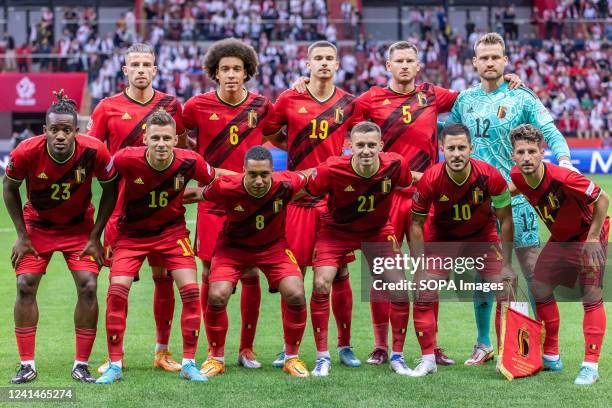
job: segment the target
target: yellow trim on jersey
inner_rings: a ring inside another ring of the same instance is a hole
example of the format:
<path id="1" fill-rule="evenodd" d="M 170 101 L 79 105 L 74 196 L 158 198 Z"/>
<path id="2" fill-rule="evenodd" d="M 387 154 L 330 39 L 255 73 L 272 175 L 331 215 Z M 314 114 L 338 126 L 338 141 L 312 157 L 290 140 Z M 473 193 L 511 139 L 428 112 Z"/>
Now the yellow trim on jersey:
<path id="1" fill-rule="evenodd" d="M 172 152 L 172 156 L 170 160 L 169 161 L 168 165 L 163 168 L 158 168 L 152 164 L 149 158 L 150 155 L 148 149 L 145 154 L 145 158 L 147 162 L 148 165 L 155 170 L 158 171 L 162 172 L 169 168 L 173 163 L 175 158 L 175 156 L 174 152 Z"/>
<path id="2" fill-rule="evenodd" d="M 230 103 L 223 99 L 219 93 L 218 89 L 215 91 L 217 98 L 223 103 L 231 107 L 237 107 L 241 105 L 246 101 L 249 96 L 249 94 L 248 90 L 244 87 L 242 89 L 245 93 L 245 95 L 243 99 L 239 102 L 235 104 Z"/>
<path id="3" fill-rule="evenodd" d="M 351 156 L 351 166 L 354 172 L 359 176 L 366 179 L 370 179 L 372 177 L 377 174 L 380 168 L 380 156 L 377 157 L 377 162 L 375 171 L 369 176 L 362 175 L 357 169 L 354 162 L 355 156 Z"/>
<path id="4" fill-rule="evenodd" d="M 62 161 L 60 161 L 53 157 L 53 156 L 50 150 L 49 151 L 49 146 L 47 142 L 46 145 L 46 149 L 49 156 L 55 163 L 62 165 L 69 161 L 74 155 L 74 154 L 76 150 L 76 140 L 73 144 L 73 146 L 72 151 L 70 155 L 66 160 Z"/>
<path id="5" fill-rule="evenodd" d="M 453 183 L 459 187 L 463 186 L 467 181 L 470 177 L 472 172 L 472 165 L 470 161 L 468 164 L 469 167 L 470 165 L 468 173 L 466 177 L 461 183 L 457 183 L 450 173 L 447 165 L 445 162 L 445 170 L 447 174 Z"/>
<path id="6" fill-rule="evenodd" d="M 11 177 L 7 174 L 5 172 L 5 177 L 17 183 L 22 183 L 24 179 L 16 179 Z"/>
<path id="7" fill-rule="evenodd" d="M 526 184 L 533 190 L 537 190 L 539 188 L 543 181 L 545 177 L 546 173 L 546 167 L 543 162 L 539 165 L 543 167 L 543 170 L 542 175 L 539 181 L 537 182 L 535 186 L 531 186 L 526 177 L 525 180 Z"/>
<path id="8" fill-rule="evenodd" d="M 317 102 L 321 104 L 328 102 L 334 96 L 336 92 L 336 88 L 334 84 L 331 94 L 328 97 L 320 99 L 318 98 L 312 93 L 308 87 L 306 87 L 306 89 L 310 96 Z"/>
<path id="9" fill-rule="evenodd" d="M 245 182 L 245 178 L 243 175 L 242 181 L 243 187 L 246 192 L 251 196 L 258 199 L 264 197 L 271 189 L 273 183 L 272 180 L 271 180 L 267 189 L 262 195 L 258 196 L 250 193 L 246 186 Z"/>
<path id="10" fill-rule="evenodd" d="M 411 213 L 418 215 L 427 217 L 428 215 L 428 213 L 422 213 L 412 210 L 411 209 Z"/>
<path id="11" fill-rule="evenodd" d="M 118 177 L 118 173 L 116 172 L 114 176 L 107 180 L 102 180 L 98 179 L 98 182 L 101 184 L 107 183 L 112 181 L 116 179 Z"/>

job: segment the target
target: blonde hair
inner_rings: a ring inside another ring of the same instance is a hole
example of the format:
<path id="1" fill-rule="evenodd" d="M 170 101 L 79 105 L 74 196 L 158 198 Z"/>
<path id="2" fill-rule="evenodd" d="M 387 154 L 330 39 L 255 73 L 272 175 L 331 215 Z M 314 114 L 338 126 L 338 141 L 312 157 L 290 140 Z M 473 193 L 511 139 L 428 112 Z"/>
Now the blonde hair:
<path id="1" fill-rule="evenodd" d="M 502 36 L 494 31 L 489 33 L 485 34 L 478 39 L 474 45 L 474 54 L 478 46 L 482 44 L 485 45 L 495 45 L 497 44 L 501 45 L 503 54 L 505 55 L 505 42 Z"/>

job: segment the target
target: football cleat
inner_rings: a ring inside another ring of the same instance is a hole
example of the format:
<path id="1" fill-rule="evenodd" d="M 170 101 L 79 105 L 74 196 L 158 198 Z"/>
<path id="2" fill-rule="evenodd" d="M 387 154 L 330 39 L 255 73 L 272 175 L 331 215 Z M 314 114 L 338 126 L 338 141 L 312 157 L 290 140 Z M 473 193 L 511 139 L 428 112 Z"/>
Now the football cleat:
<path id="1" fill-rule="evenodd" d="M 37 371 L 30 366 L 32 365 L 26 364 L 21 364 L 17 372 L 10 382 L 12 384 L 21 384 L 33 381 L 37 378 Z"/>
<path id="2" fill-rule="evenodd" d="M 598 370 L 591 367 L 586 366 L 582 366 L 577 377 L 574 382 L 575 385 L 592 385 L 596 383 L 599 379 Z"/>
<path id="3" fill-rule="evenodd" d="M 388 361 L 388 354 L 386 350 L 379 348 L 375 348 L 373 352 L 371 353 L 366 361 L 367 364 L 374 365 L 381 365 Z"/>
<path id="4" fill-rule="evenodd" d="M 429 374 L 437 373 L 437 366 L 435 361 L 422 359 L 417 359 L 418 365 L 412 371 L 408 376 L 415 377 L 423 377 Z"/>
<path id="5" fill-rule="evenodd" d="M 84 364 L 77 364 L 73 369 L 71 374 L 73 379 L 77 381 L 88 383 L 94 383 L 96 380 L 90 373 L 88 365 Z"/>
<path id="6" fill-rule="evenodd" d="M 209 358 L 203 363 L 201 367 L 200 372 L 203 376 L 212 377 L 221 374 L 225 372 L 225 364 L 222 362 L 213 358 Z"/>
<path id="7" fill-rule="evenodd" d="M 261 363 L 256 360 L 256 354 L 250 349 L 245 349 L 240 351 L 237 362 L 239 366 L 244 366 L 242 367 L 253 369 L 257 369 L 262 367 Z"/>
<path id="8" fill-rule="evenodd" d="M 321 357 L 317 358 L 315 363 L 315 367 L 312 372 L 312 375 L 318 377 L 323 377 L 328 376 L 331 369 L 331 361 L 329 357 Z"/>
<path id="9" fill-rule="evenodd" d="M 155 353 L 154 364 L 152 365 L 156 368 L 160 368 L 166 371 L 172 372 L 176 372 L 181 371 L 181 364 L 175 361 L 171 353 L 168 349 L 163 349 Z"/>
<path id="10" fill-rule="evenodd" d="M 110 363 L 108 368 L 101 377 L 99 377 L 96 381 L 97 384 L 111 384 L 122 379 L 122 368 L 118 366 Z"/>
<path id="11" fill-rule="evenodd" d="M 469 359 L 465 361 L 464 365 L 472 366 L 481 365 L 488 361 L 492 360 L 494 357 L 494 352 L 492 346 L 487 346 L 483 344 L 476 344 L 473 349 L 473 351 Z"/>
<path id="12" fill-rule="evenodd" d="M 360 367 L 362 363 L 355 355 L 351 347 L 343 347 L 338 351 L 339 355 L 340 363 L 349 367 Z"/>
<path id="13" fill-rule="evenodd" d="M 564 366 L 564 365 L 560 357 L 556 360 L 549 360 L 545 358 L 543 358 L 543 371 L 559 372 L 563 370 Z"/>
<path id="14" fill-rule="evenodd" d="M 97 368 L 97 372 L 100 374 L 104 374 L 109 367 L 110 363 L 110 361 L 108 357 L 106 357 L 102 365 L 101 365 Z M 123 357 L 122 358 L 122 369 L 126 369 L 125 364 Z"/>
<path id="15" fill-rule="evenodd" d="M 304 378 L 309 376 L 308 370 L 304 362 L 297 357 L 291 358 L 286 360 L 283 367 L 283 371 L 289 374 L 294 377 Z"/>
<path id="16" fill-rule="evenodd" d="M 187 380 L 195 382 L 204 382 L 208 381 L 208 378 L 200 373 L 196 366 L 194 362 L 190 361 L 188 363 L 181 367 L 180 373 L 180 377 Z"/>
<path id="17" fill-rule="evenodd" d="M 437 347 L 434 349 L 435 361 L 437 365 L 447 366 L 454 365 L 456 362 L 452 359 L 447 356 L 442 348 Z"/>
<path id="18" fill-rule="evenodd" d="M 411 374 L 412 370 L 408 366 L 405 361 L 403 355 L 397 354 L 391 357 L 389 364 L 391 370 L 398 374 L 408 376 Z"/>
<path id="19" fill-rule="evenodd" d="M 283 368 L 285 361 L 285 353 L 286 352 L 282 351 L 277 355 L 276 361 L 275 359 L 272 363 L 272 366 L 275 368 Z"/>

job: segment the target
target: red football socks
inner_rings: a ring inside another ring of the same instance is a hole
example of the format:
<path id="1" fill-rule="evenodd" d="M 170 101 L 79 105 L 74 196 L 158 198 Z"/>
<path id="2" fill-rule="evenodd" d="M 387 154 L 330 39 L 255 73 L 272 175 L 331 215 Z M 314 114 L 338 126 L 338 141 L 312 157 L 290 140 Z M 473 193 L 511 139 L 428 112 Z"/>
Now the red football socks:
<path id="1" fill-rule="evenodd" d="M 36 326 L 30 327 L 15 327 L 15 334 L 21 362 L 22 361 L 34 360 L 35 350 Z"/>
<path id="2" fill-rule="evenodd" d="M 433 354 L 436 343 L 436 332 L 435 309 L 434 303 L 415 303 L 413 306 L 413 317 L 414 327 L 421 350 L 421 354 L 424 355 Z"/>
<path id="3" fill-rule="evenodd" d="M 208 290 L 209 284 L 208 279 L 208 275 L 203 273 L 202 276 L 202 281 L 200 293 L 202 318 L 204 322 L 205 320 L 205 316 L 207 308 Z"/>
<path id="4" fill-rule="evenodd" d="M 313 292 L 312 294 L 310 307 L 311 309 L 311 317 L 315 341 L 316 347 L 318 352 L 328 352 L 328 325 L 330 309 L 329 293 L 319 293 Z"/>
<path id="5" fill-rule="evenodd" d="M 305 329 L 307 317 L 307 309 L 306 304 L 298 305 L 292 305 L 288 304 L 283 300 L 281 300 L 282 306 L 282 312 L 283 326 L 285 345 L 285 351 L 286 355 L 298 355 L 299 349 Z"/>
<path id="6" fill-rule="evenodd" d="M 559 312 L 556 301 L 553 299 L 545 302 L 536 302 L 536 308 L 538 317 L 542 319 L 544 323 L 546 334 L 543 349 L 543 353 L 546 355 L 559 355 L 558 344 L 559 321 L 560 322 Z"/>
<path id="7" fill-rule="evenodd" d="M 390 319 L 392 331 L 392 351 L 399 353 L 403 352 L 409 315 L 409 302 L 391 302 L 390 311 Z"/>
<path id="8" fill-rule="evenodd" d="M 390 304 L 387 296 L 382 294 L 382 293 L 371 288 L 370 291 L 370 304 L 372 319 L 375 347 L 386 350 L 388 349 L 388 336 L 389 324 Z"/>
<path id="9" fill-rule="evenodd" d="M 126 326 L 127 311 L 128 297 L 130 288 L 120 284 L 110 284 L 107 296 L 106 323 L 107 342 L 110 361 L 118 361 L 122 359 L 123 353 L 123 338 Z"/>
<path id="10" fill-rule="evenodd" d="M 154 276 L 153 279 L 155 285 L 153 303 L 153 308 L 156 327 L 156 338 L 157 343 L 167 345 L 169 341 L 174 313 L 175 302 L 174 289 L 173 285 L 175 280 L 170 276 Z"/>
<path id="11" fill-rule="evenodd" d="M 602 344 L 606 328 L 606 316 L 603 301 L 601 301 L 583 304 L 584 309 L 583 330 L 585 341 L 585 357 L 583 361 L 597 363 L 599 359 Z"/>
<path id="12" fill-rule="evenodd" d="M 199 290 L 197 283 L 183 285 L 179 290 L 182 302 L 181 327 L 183 342 L 183 358 L 190 359 L 194 359 L 197 348 L 201 319 L 200 301 Z"/>
<path id="13" fill-rule="evenodd" d="M 91 352 L 96 336 L 96 328 L 75 328 L 76 336 L 76 353 L 75 360 L 83 362 L 88 362 Z"/>
<path id="14" fill-rule="evenodd" d="M 332 284 L 331 301 L 332 311 L 336 322 L 338 333 L 338 347 L 346 347 L 350 346 L 352 312 L 353 303 L 352 291 L 348 274 L 346 275 L 335 279 Z"/>
<path id="15" fill-rule="evenodd" d="M 240 344 L 239 350 L 250 349 L 252 350 L 258 321 L 261 296 L 261 292 L 259 276 L 249 276 L 241 278 L 242 287 L 241 288 L 241 297 L 240 302 L 242 322 L 242 326 Z"/>
<path id="16" fill-rule="evenodd" d="M 224 348 L 228 326 L 228 318 L 226 309 L 226 305 L 214 305 L 208 304 L 205 316 L 206 318 L 204 322 L 209 345 L 209 357 L 224 357 Z"/>

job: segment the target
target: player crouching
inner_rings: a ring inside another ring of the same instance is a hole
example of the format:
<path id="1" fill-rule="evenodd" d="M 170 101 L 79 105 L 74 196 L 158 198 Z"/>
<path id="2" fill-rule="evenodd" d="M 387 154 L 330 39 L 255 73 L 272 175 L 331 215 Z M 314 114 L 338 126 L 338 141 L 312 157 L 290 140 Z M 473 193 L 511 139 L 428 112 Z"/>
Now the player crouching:
<path id="1" fill-rule="evenodd" d="M 110 365 L 96 383 L 109 384 L 122 378 L 123 337 L 125 333 L 129 290 L 145 258 L 151 254 L 159 254 L 165 268 L 176 282 L 182 301 L 181 328 L 183 340 L 183 359 L 180 377 L 192 381 L 207 381 L 206 377 L 201 375 L 194 361 L 201 321 L 199 296 L 194 255 L 184 217 L 185 209 L 182 202 L 185 187 L 191 178 L 205 185 L 214 180 L 215 172 L 200 155 L 191 151 L 174 148 L 178 141 L 174 120 L 166 111 L 159 111 L 152 114 L 147 121 L 143 147 L 128 147 L 116 153 L 112 161 L 125 186 L 124 204 L 118 227 L 118 234 L 113 247 L 113 260 L 110 275 L 110 284 L 107 295 L 106 328 Z"/>
<path id="2" fill-rule="evenodd" d="M 514 187 L 528 199 L 552 234 L 539 256 L 535 268 L 535 277 L 532 288 L 536 302 L 537 315 L 544 321 L 546 336 L 544 342 L 544 370 L 561 371 L 563 367 L 558 348 L 559 313 L 553 291 L 557 285 L 573 288 L 578 277 L 584 310 L 583 329 L 585 341 L 585 356 L 574 385 L 593 385 L 599 378 L 598 363 L 606 327 L 606 317 L 602 297 L 604 268 L 606 263 L 609 228 L 609 219 L 607 215 L 609 197 L 600 187 L 579 173 L 563 167 L 543 162 L 544 151 L 542 146 L 543 138 L 542 131 L 531 125 L 521 125 L 511 131 L 510 138 L 513 148 L 513 158 L 517 165 L 510 173 Z"/>

